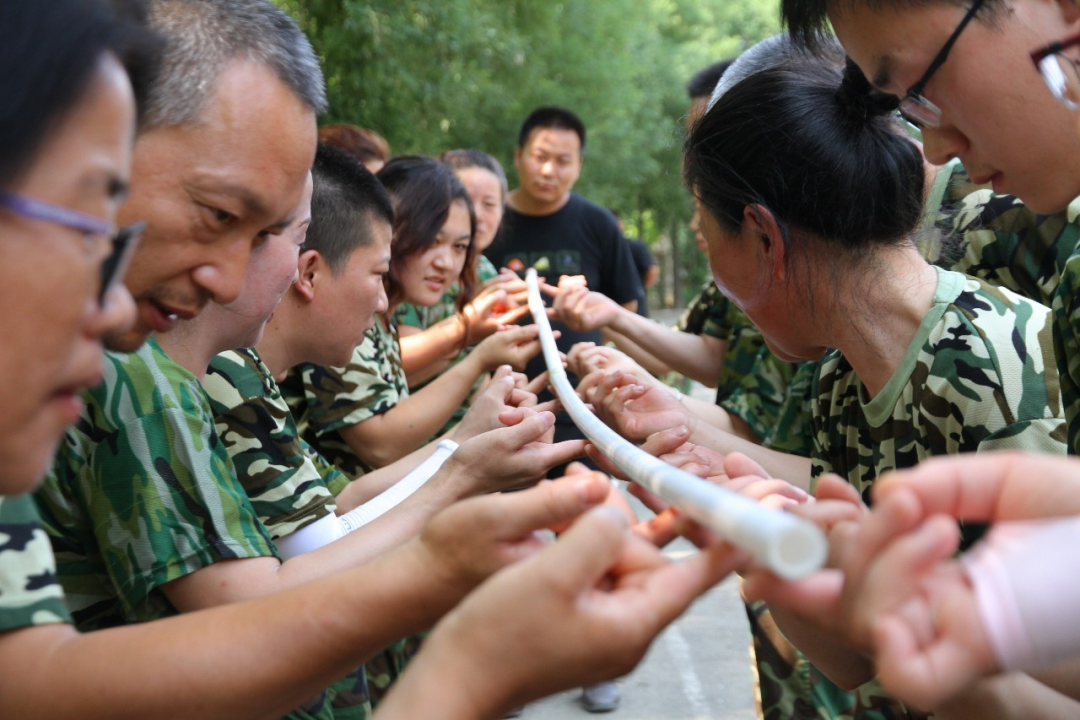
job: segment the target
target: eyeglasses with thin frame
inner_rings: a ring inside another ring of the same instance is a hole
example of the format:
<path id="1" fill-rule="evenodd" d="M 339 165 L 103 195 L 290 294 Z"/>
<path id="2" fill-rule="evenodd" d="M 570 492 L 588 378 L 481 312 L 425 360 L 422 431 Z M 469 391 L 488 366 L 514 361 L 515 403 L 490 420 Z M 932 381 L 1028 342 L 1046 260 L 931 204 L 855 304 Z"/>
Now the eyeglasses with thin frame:
<path id="1" fill-rule="evenodd" d="M 83 234 L 89 241 L 102 237 L 109 238 L 111 249 L 101 266 L 101 284 L 98 297 L 98 303 L 104 305 L 106 297 L 113 285 L 121 281 L 140 241 L 145 225 L 140 222 L 118 230 L 108 221 L 61 206 L 12 193 L 0 192 L 0 206 L 26 218 L 54 223 Z"/>
<path id="2" fill-rule="evenodd" d="M 921 95 L 927 84 L 937 70 L 945 63 L 952 48 L 963 30 L 975 16 L 985 0 L 974 0 L 972 5 L 919 80 L 909 88 L 898 109 L 905 119 L 920 128 L 936 128 L 941 124 L 941 109 Z"/>
<path id="3" fill-rule="evenodd" d="M 1078 61 L 1066 55 L 1064 51 L 1080 46 L 1080 34 L 1052 43 L 1041 49 L 1031 53 L 1032 60 L 1050 91 L 1069 109 L 1076 110 L 1080 105 L 1080 68 L 1078 68 Z"/>

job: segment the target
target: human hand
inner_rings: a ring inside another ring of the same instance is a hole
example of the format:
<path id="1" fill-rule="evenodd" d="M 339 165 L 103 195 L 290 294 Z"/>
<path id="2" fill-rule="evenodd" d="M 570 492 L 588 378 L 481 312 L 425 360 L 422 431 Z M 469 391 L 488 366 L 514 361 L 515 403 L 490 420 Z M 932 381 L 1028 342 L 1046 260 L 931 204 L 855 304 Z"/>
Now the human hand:
<path id="1" fill-rule="evenodd" d="M 584 451 L 584 440 L 572 440 L 553 444 L 554 416 L 551 412 L 537 412 L 527 407 L 507 409 L 497 417 L 506 426 L 477 435 L 460 443 L 458 448 L 433 478 L 454 483 L 460 497 L 527 486 L 544 477 L 548 470 L 582 455 Z"/>
<path id="2" fill-rule="evenodd" d="M 474 357 L 483 371 L 491 370 L 501 365 L 509 365 L 518 370 L 522 370 L 530 359 L 540 351 L 541 347 L 536 324 L 527 326 L 511 326 L 490 335 L 472 350 L 469 357 Z"/>
<path id="3" fill-rule="evenodd" d="M 475 345 L 504 326 L 514 324 L 528 313 L 528 306 L 519 304 L 503 284 L 486 288 L 463 309 L 466 322 L 465 346 Z"/>
<path id="4" fill-rule="evenodd" d="M 553 297 L 553 307 L 559 319 L 571 329 L 582 332 L 591 331 L 608 326 L 616 320 L 621 310 L 619 305 L 602 294 L 589 290 L 586 286 L 560 282 L 560 286 L 553 292 L 550 286 L 545 285 L 542 289 Z"/>
<path id="5" fill-rule="evenodd" d="M 853 539 L 860 522 L 866 518 L 867 510 L 858 492 L 844 480 L 834 475 L 826 475 L 818 480 L 814 503 L 804 503 L 788 510 L 816 524 L 827 536 L 829 543 L 829 555 L 826 568 L 801 581 L 784 581 L 764 568 L 753 567 L 744 574 L 743 593 L 748 600 L 764 600 L 771 608 L 783 610 L 820 631 L 838 638 L 853 648 L 867 653 L 872 645 L 868 636 L 860 633 L 852 620 L 851 606 L 862 582 L 862 572 L 869 559 L 855 547 Z"/>
<path id="6" fill-rule="evenodd" d="M 520 407 L 536 407 L 537 401 L 535 394 L 519 386 L 518 373 L 513 372 L 508 364 L 499 367 L 477 392 L 464 416 L 453 432 L 453 439 L 459 443 L 494 429 L 506 427 L 499 417 L 503 412 Z"/>
<path id="7" fill-rule="evenodd" d="M 510 708 L 566 688 L 585 685 L 626 674 L 640 661 L 652 640 L 697 597 L 729 573 L 741 558 L 729 548 L 713 548 L 679 564 L 672 564 L 655 549 L 627 532 L 625 519 L 614 510 L 604 508 L 586 513 L 553 545 L 494 576 L 438 624 L 402 681 L 408 683 L 409 673 L 444 675 L 460 667 L 460 675 L 446 684 L 453 692 L 476 703 L 467 714 L 476 717 L 497 717 Z M 409 691 L 405 683 L 397 692 Z"/>
<path id="8" fill-rule="evenodd" d="M 581 379 L 598 371 L 611 372 L 618 371 L 634 376 L 651 384 L 659 382 L 630 357 L 618 349 L 589 342 L 582 342 L 574 345 L 567 356 L 567 362 L 571 371 Z M 582 386 L 579 382 L 578 393 L 582 395 L 592 388 Z M 603 373 L 594 375 L 594 382 L 598 383 L 604 377 Z"/>
<path id="9" fill-rule="evenodd" d="M 581 381 L 589 390 L 584 398 L 591 403 L 598 417 L 624 437 L 633 442 L 641 442 L 654 433 L 682 425 L 690 428 L 693 418 L 683 404 L 664 389 L 654 385 L 646 385 L 637 377 L 616 371 L 605 375 L 597 381 L 595 377 L 588 376 Z"/>
<path id="10" fill-rule="evenodd" d="M 448 586 L 467 592 L 500 568 L 525 558 L 550 542 L 550 535 L 539 531 L 562 529 L 583 512 L 604 502 L 611 489 L 610 481 L 601 473 L 588 471 L 581 465 L 565 477 L 516 493 L 496 493 L 457 502 L 436 514 L 425 526 L 418 539 L 423 562 L 442 576 Z"/>
<path id="11" fill-rule="evenodd" d="M 884 686 L 897 696 L 920 707 L 931 708 L 966 689 L 976 679 L 997 669 L 989 638 L 982 625 L 973 588 L 960 562 L 952 558 L 961 540 L 956 520 L 938 514 L 922 521 L 917 496 L 903 489 L 889 493 L 888 499 L 875 503 L 874 509 L 863 522 L 853 541 L 869 544 L 873 556 L 860 578 L 858 594 L 853 598 L 854 623 L 871 636 L 878 675 Z"/>

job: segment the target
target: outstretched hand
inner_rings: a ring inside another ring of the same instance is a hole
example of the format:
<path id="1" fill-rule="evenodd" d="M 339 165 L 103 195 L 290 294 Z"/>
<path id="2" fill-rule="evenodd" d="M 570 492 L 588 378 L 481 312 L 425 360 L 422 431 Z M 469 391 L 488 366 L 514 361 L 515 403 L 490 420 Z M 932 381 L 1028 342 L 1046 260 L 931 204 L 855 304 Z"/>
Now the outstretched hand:
<path id="1" fill-rule="evenodd" d="M 409 692 L 410 674 L 425 687 L 431 687 L 422 679 L 430 673 L 438 676 L 461 669 L 446 685 L 458 696 L 449 702 L 466 697 L 473 703 L 466 714 L 477 717 L 496 717 L 510 708 L 563 689 L 589 684 L 626 674 L 640 661 L 653 639 L 700 595 L 730 572 L 739 557 L 726 548 L 713 548 L 677 565 L 669 562 L 654 548 L 627 532 L 626 521 L 616 510 L 601 508 L 585 514 L 553 545 L 495 576 L 454 610 L 437 627 L 395 691 L 380 710 L 391 714 Z"/>

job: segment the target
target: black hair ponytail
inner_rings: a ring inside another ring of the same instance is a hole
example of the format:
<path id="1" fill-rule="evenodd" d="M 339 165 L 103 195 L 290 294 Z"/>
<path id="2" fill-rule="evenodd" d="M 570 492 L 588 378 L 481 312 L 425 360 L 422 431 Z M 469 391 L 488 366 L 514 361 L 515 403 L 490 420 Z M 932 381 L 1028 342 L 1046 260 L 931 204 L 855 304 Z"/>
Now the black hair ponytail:
<path id="1" fill-rule="evenodd" d="M 744 208 L 758 203 L 774 215 L 788 245 L 798 230 L 851 251 L 905 242 L 920 221 L 925 180 L 921 151 L 903 131 L 894 113 L 895 101 L 875 91 L 853 64 L 844 73 L 836 63 L 807 56 L 795 62 L 754 73 L 729 89 L 694 127 L 685 147 L 684 182 L 726 231 L 735 232 L 741 227 Z"/>

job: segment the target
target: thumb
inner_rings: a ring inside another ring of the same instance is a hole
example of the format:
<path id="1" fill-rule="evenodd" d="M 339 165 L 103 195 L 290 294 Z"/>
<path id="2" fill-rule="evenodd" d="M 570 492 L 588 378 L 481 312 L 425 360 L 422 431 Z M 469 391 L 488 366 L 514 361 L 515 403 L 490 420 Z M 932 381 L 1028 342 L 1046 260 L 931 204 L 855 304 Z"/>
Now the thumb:
<path id="1" fill-rule="evenodd" d="M 561 536 L 555 544 L 537 557 L 536 561 L 544 567 L 544 572 L 569 592 L 579 592 L 583 589 L 594 587 L 618 560 L 627 541 L 627 519 L 617 510 L 606 505 L 592 509 L 582 516 Z"/>
<path id="2" fill-rule="evenodd" d="M 648 437 L 640 448 L 651 455 L 658 456 L 671 453 L 686 443 L 690 436 L 689 428 L 683 424 L 675 427 L 656 432 Z"/>
<path id="3" fill-rule="evenodd" d="M 518 492 L 502 494 L 498 511 L 500 518 L 500 535 L 505 539 L 511 540 L 527 536 L 533 532 L 565 525 L 589 510 L 604 502 L 611 490 L 611 483 L 602 473 L 587 473 L 548 482 L 543 482 L 532 488 Z"/>
<path id="4" fill-rule="evenodd" d="M 512 452 L 530 443 L 541 440 L 543 435 L 554 425 L 555 419 L 554 414 L 549 412 L 531 413 L 528 408 L 517 408 L 499 414 L 500 420 L 509 426 L 492 431 L 498 433 L 499 444 L 506 451 Z"/>

